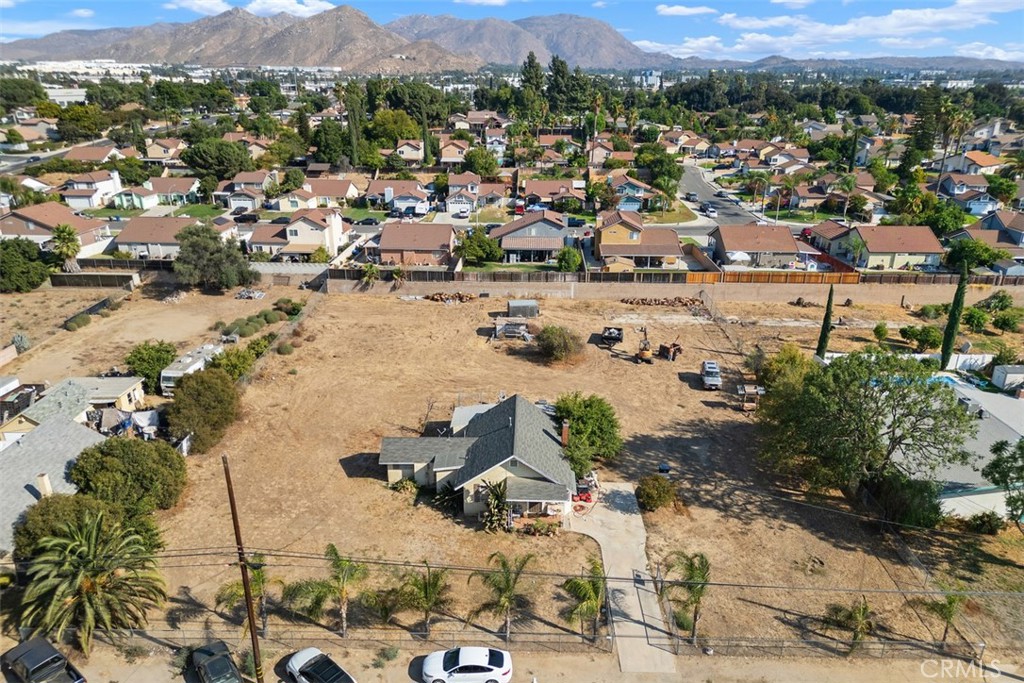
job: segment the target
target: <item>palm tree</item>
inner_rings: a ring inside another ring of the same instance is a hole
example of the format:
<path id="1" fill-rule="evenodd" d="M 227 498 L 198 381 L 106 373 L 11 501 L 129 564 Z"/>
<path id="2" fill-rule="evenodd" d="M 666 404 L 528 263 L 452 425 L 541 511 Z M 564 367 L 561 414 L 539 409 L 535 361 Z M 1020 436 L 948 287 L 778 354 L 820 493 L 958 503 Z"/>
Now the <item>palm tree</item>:
<path id="1" fill-rule="evenodd" d="M 666 205 L 670 210 L 673 200 L 678 188 L 676 181 L 668 176 L 659 176 L 653 183 L 654 187 L 663 193 L 662 206 L 662 215 L 664 215 Z"/>
<path id="2" fill-rule="evenodd" d="M 607 579 L 600 559 L 595 556 L 591 556 L 588 561 L 587 571 L 579 577 L 573 577 L 566 580 L 562 586 L 575 603 L 569 612 L 570 620 L 579 620 L 582 635 L 583 627 L 587 619 L 592 621 L 593 637 L 597 637 L 599 622 L 605 603 Z"/>
<path id="3" fill-rule="evenodd" d="M 753 171 L 747 174 L 747 187 L 751 190 L 753 197 L 751 198 L 756 200 L 757 193 L 762 193 L 761 206 L 761 213 L 764 214 L 764 207 L 767 189 L 770 184 L 768 174 L 763 171 Z"/>
<path id="4" fill-rule="evenodd" d="M 52 242 L 51 251 L 64 261 L 63 270 L 70 273 L 75 273 L 81 271 L 76 260 L 81 248 L 78 235 L 72 227 L 66 224 L 59 224 L 52 230 Z"/>
<path id="5" fill-rule="evenodd" d="M 396 615 L 409 606 L 409 593 L 402 587 L 389 587 L 381 589 L 361 593 L 359 600 L 361 604 L 379 618 L 382 624 L 386 626 L 390 624 Z"/>
<path id="6" fill-rule="evenodd" d="M 380 273 L 379 269 L 373 262 L 364 264 L 363 275 L 361 279 L 363 286 L 368 288 L 373 286 L 380 278 Z"/>
<path id="7" fill-rule="evenodd" d="M 860 642 L 873 631 L 875 626 L 872 612 L 867 601 L 863 595 L 861 601 L 855 603 L 850 607 L 833 604 L 827 607 L 826 617 L 827 621 L 834 625 L 851 631 L 851 653 Z"/>
<path id="8" fill-rule="evenodd" d="M 23 598 L 22 622 L 39 633 L 53 634 L 58 641 L 69 627 L 77 630 L 76 643 L 87 657 L 96 627 L 108 630 L 143 627 L 147 622 L 146 611 L 161 604 L 166 597 L 163 580 L 156 570 L 156 561 L 140 536 L 117 523 L 105 524 L 101 514 L 89 515 L 64 527 L 59 536 L 43 538 L 38 545 L 42 552 L 33 561 L 28 571 L 29 583 Z"/>
<path id="9" fill-rule="evenodd" d="M 1006 165 L 1000 173 L 1005 177 L 1014 179 L 1024 175 L 1024 150 L 1020 150 L 1010 155 Z"/>
<path id="10" fill-rule="evenodd" d="M 942 600 L 938 600 L 926 601 L 922 603 L 922 607 L 941 619 L 944 624 L 944 629 L 941 641 L 943 651 L 945 649 L 949 632 L 954 621 L 959 614 L 966 596 L 961 594 L 949 594 L 947 593 Z"/>
<path id="11" fill-rule="evenodd" d="M 679 572 L 683 575 L 678 585 L 683 588 L 687 595 L 686 604 L 692 606 L 693 610 L 690 638 L 696 644 L 698 624 L 701 616 L 701 604 L 708 591 L 710 579 L 710 563 L 707 557 L 702 553 L 687 554 L 681 551 L 675 551 L 668 556 L 666 573 Z"/>
<path id="12" fill-rule="evenodd" d="M 366 579 L 369 573 L 367 567 L 348 558 L 342 557 L 334 544 L 328 544 L 325 551 L 325 556 L 329 564 L 330 576 L 325 579 L 309 579 L 286 585 L 284 589 L 284 600 L 298 606 L 301 612 L 311 619 L 318 620 L 322 617 L 325 605 L 330 601 L 338 611 L 341 637 L 347 636 L 348 620 L 348 610 L 355 584 Z"/>
<path id="13" fill-rule="evenodd" d="M 835 187 L 845 194 L 844 201 L 843 219 L 845 224 L 849 206 L 850 194 L 856 187 L 856 178 L 851 174 L 844 174 L 835 182 Z"/>
<path id="14" fill-rule="evenodd" d="M 511 560 L 499 551 L 489 555 L 488 564 L 495 564 L 495 569 L 490 571 L 473 571 L 467 579 L 467 584 L 475 577 L 479 577 L 484 585 L 491 593 L 491 599 L 481 605 L 480 609 L 471 614 L 471 619 L 484 610 L 504 618 L 505 626 L 505 642 L 509 642 L 514 611 L 528 605 L 528 599 L 519 589 L 519 582 L 526 565 L 534 559 L 534 554 L 518 556 Z"/>
<path id="15" fill-rule="evenodd" d="M 404 269 L 400 266 L 396 266 L 391 270 L 391 275 L 395 289 L 400 289 L 405 282 L 406 276 Z"/>
<path id="16" fill-rule="evenodd" d="M 853 264 L 856 268 L 861 253 L 866 249 L 866 245 L 862 238 L 855 234 L 851 234 L 845 241 L 846 245 L 853 257 Z"/>
<path id="17" fill-rule="evenodd" d="M 799 183 L 798 179 L 792 175 L 785 175 L 782 180 L 782 183 L 776 203 L 776 217 L 775 222 L 778 223 L 783 196 L 787 201 L 787 206 L 796 187 Z"/>
<path id="18" fill-rule="evenodd" d="M 284 587 L 284 581 L 275 577 L 268 577 L 265 568 L 265 557 L 261 554 L 253 554 L 251 560 L 247 563 L 250 575 L 250 584 L 252 593 L 256 603 L 255 607 L 261 619 L 261 637 L 268 638 L 268 612 L 267 607 L 269 599 L 268 590 L 271 586 Z M 232 611 L 239 605 L 244 603 L 245 594 L 241 579 L 220 585 L 215 597 L 215 605 Z M 243 635 L 247 634 L 249 626 L 247 619 L 243 626 Z"/>
<path id="19" fill-rule="evenodd" d="M 424 572 L 410 572 L 406 574 L 404 588 L 408 592 L 410 606 L 421 611 L 424 616 L 424 627 L 426 635 L 430 636 L 431 619 L 434 614 L 448 608 L 452 602 L 450 595 L 451 587 L 448 578 L 448 570 L 432 568 L 424 561 Z"/>

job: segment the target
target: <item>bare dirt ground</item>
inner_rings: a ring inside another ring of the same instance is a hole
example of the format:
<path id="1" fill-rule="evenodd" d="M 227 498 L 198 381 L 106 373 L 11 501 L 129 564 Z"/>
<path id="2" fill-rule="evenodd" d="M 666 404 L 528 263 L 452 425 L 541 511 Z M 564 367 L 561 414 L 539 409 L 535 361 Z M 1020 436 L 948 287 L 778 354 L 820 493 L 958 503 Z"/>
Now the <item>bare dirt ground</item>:
<path id="1" fill-rule="evenodd" d="M 46 286 L 28 293 L 12 293 L 0 294 L 0 346 L 6 346 L 14 334 L 21 333 L 27 336 L 33 346 L 42 342 L 58 332 L 65 320 L 92 304 L 109 296 L 124 293 L 119 289 L 64 288 L 54 288 Z"/>
<path id="2" fill-rule="evenodd" d="M 213 454 L 189 458 L 190 486 L 183 505 L 161 518 L 168 548 L 223 547 L 232 543 L 219 453 L 229 453 L 248 546 L 320 554 L 326 543 L 335 542 L 343 553 L 365 558 L 481 566 L 492 552 L 536 553 L 535 570 L 574 573 L 596 549 L 591 541 L 570 533 L 552 539 L 488 535 L 443 518 L 429 507 L 387 490 L 375 462 L 381 436 L 418 434 L 425 420 L 447 420 L 454 405 L 496 400 L 499 392 L 550 400 L 569 390 L 602 394 L 618 410 L 626 443 L 624 457 L 603 470 L 603 477 L 633 481 L 667 461 L 681 485 L 686 508 L 649 515 L 650 559 L 657 563 L 671 550 L 704 551 L 711 557 L 714 581 L 804 587 L 810 590 L 714 588 L 706 603 L 702 631 L 711 637 L 826 638 L 819 619 L 828 603 L 852 603 L 862 590 L 919 587 L 920 583 L 873 526 L 833 511 L 848 509 L 841 499 L 811 499 L 777 488 L 754 466 L 755 438 L 752 416 L 737 411 L 733 392 L 743 359 L 736 346 L 749 348 L 782 328 L 804 347 L 817 337 L 817 328 L 726 325 L 728 332 L 681 309 L 633 307 L 611 302 L 543 301 L 541 323 L 565 325 L 589 339 L 612 320 L 626 325 L 626 341 L 613 353 L 588 343 L 583 359 L 574 365 L 541 365 L 517 342 L 489 344 L 490 315 L 504 310 L 504 301 L 484 299 L 461 305 L 332 294 L 303 325 L 304 344 L 290 357 L 272 356 L 243 398 L 244 414 Z M 227 562 L 165 566 L 172 593 L 196 615 L 208 614 L 216 587 L 235 576 Z M 932 641 L 942 634 L 937 622 L 912 608 L 900 593 L 868 597 L 887 639 Z M 631 360 L 643 323 L 655 344 L 679 338 L 685 351 L 677 361 L 638 366 Z M 536 621 L 523 629 L 560 629 L 561 591 L 538 579 L 534 591 Z M 699 389 L 698 368 L 703 358 L 717 358 L 726 370 L 726 391 L 712 395 Z M 288 580 L 319 575 L 319 561 L 271 561 L 267 570 Z M 464 575 L 455 575 L 455 614 L 466 615 L 480 596 L 479 588 L 466 588 Z M 854 346 L 865 329 L 836 330 L 836 347 Z M 894 312 L 868 310 L 862 315 L 873 322 Z M 391 572 L 374 570 L 374 581 L 385 581 Z M 405 614 L 399 620 L 409 626 L 416 616 Z"/>
<path id="3" fill-rule="evenodd" d="M 107 317 L 93 316 L 90 324 L 71 333 L 60 327 L 68 316 L 118 290 L 91 290 L 65 289 L 43 290 L 23 295 L 4 295 L 0 302 L 3 307 L 3 339 L 8 340 L 8 315 L 32 321 L 27 331 L 34 348 L 3 367 L 3 374 L 17 375 L 22 381 L 58 381 L 69 376 L 94 374 L 122 364 L 124 357 L 137 343 L 160 339 L 173 343 L 182 351 L 217 339 L 217 335 L 209 330 L 218 319 L 227 322 L 271 307 L 274 300 L 284 295 L 296 300 L 306 293 L 289 288 L 275 291 L 273 287 L 265 287 L 268 297 L 260 301 L 233 299 L 233 293 L 209 295 L 192 292 L 176 303 L 165 303 L 163 299 L 171 290 L 156 286 L 146 286 L 135 291 L 123 306 Z"/>

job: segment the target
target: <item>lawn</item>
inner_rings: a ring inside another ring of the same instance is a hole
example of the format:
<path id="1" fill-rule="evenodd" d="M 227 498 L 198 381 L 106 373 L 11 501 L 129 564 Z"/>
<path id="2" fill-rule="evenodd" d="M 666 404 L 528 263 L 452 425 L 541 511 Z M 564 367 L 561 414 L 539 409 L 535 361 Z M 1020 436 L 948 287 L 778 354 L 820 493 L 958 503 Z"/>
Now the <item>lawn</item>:
<path id="1" fill-rule="evenodd" d="M 489 262 L 479 266 L 463 266 L 464 272 L 485 272 L 504 271 L 527 272 L 553 272 L 557 271 L 557 267 L 553 265 L 549 265 L 541 263 L 512 264 L 496 262 Z"/>
<path id="2" fill-rule="evenodd" d="M 293 212 L 282 212 L 268 211 L 264 210 L 259 213 L 261 220 L 271 221 L 277 218 L 286 217 L 290 218 L 293 214 Z"/>
<path id="3" fill-rule="evenodd" d="M 347 207 L 342 210 L 343 215 L 355 221 L 369 217 L 373 217 L 383 221 L 387 216 L 387 212 L 372 210 L 366 208 L 352 207 Z"/>
<path id="4" fill-rule="evenodd" d="M 175 216 L 186 216 L 201 219 L 218 217 L 224 213 L 225 209 L 216 206 L 203 204 L 189 205 L 176 210 L 174 213 Z"/>
<path id="5" fill-rule="evenodd" d="M 510 215 L 508 210 L 504 208 L 496 206 L 488 206 L 470 215 L 472 222 L 485 224 L 490 223 L 507 223 L 510 219 Z"/>
<path id="6" fill-rule="evenodd" d="M 695 213 L 681 202 L 680 202 L 670 211 L 663 212 L 659 211 L 653 211 L 646 214 L 647 221 L 651 223 L 660 224 L 675 224 L 688 222 L 696 219 Z"/>
<path id="7" fill-rule="evenodd" d="M 825 214 L 821 214 L 799 209 L 793 210 L 786 209 L 779 212 L 777 220 L 810 224 L 812 225 L 817 224 L 825 220 Z M 770 218 L 775 219 L 775 211 L 766 207 L 765 215 Z"/>
<path id="8" fill-rule="evenodd" d="M 91 209 L 83 210 L 83 214 L 96 218 L 123 217 L 135 217 L 140 215 L 145 211 L 142 209 L 128 209 L 104 208 L 102 209 Z"/>

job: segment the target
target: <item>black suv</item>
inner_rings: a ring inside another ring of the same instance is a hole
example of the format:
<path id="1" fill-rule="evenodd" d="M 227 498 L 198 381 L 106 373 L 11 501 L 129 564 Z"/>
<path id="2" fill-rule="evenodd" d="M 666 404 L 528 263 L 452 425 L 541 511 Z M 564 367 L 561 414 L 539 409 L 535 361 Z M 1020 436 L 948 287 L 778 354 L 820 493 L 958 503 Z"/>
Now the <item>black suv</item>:
<path id="1" fill-rule="evenodd" d="M 568 217 L 567 220 L 567 227 L 572 228 L 577 228 L 586 226 L 586 221 L 584 219 L 575 217 Z"/>
<path id="2" fill-rule="evenodd" d="M 246 213 L 241 215 L 237 215 L 235 219 L 235 223 L 255 223 L 259 221 L 259 215 L 254 213 Z"/>
<path id="3" fill-rule="evenodd" d="M 232 658 L 227 644 L 222 641 L 215 641 L 198 648 L 192 652 L 192 662 L 201 683 L 245 683 Z"/>
<path id="4" fill-rule="evenodd" d="M 34 638 L 18 645 L 0 656 L 0 668 L 13 674 L 16 680 L 22 683 L 86 683 L 86 679 L 53 645 L 43 638 Z"/>

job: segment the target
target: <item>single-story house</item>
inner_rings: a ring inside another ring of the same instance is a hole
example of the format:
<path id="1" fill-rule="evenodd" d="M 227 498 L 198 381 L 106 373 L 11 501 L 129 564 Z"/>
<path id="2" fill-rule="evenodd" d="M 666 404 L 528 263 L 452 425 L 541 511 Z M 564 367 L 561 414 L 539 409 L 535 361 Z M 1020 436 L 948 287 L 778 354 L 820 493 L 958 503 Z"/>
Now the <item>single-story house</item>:
<path id="1" fill-rule="evenodd" d="M 71 161 L 78 161 L 99 164 L 105 163 L 112 160 L 123 159 L 126 155 L 114 145 L 86 145 L 73 147 L 62 157 L 66 160 Z"/>
<path id="2" fill-rule="evenodd" d="M 982 242 L 994 249 L 1006 251 L 1012 260 L 1024 263 L 1024 246 L 1015 243 L 1007 232 L 1001 230 L 997 230 L 976 228 L 972 226 L 948 235 L 948 240 L 971 239 Z"/>
<path id="3" fill-rule="evenodd" d="M 52 238 L 52 232 L 55 227 L 62 224 L 68 225 L 76 231 L 81 248 L 79 255 L 84 258 L 103 253 L 112 240 L 109 223 L 103 220 L 93 219 L 75 214 L 70 208 L 58 202 L 51 201 L 17 208 L 0 217 L 0 239 L 24 238 L 34 242 L 44 249 L 48 249 Z"/>
<path id="4" fill-rule="evenodd" d="M 159 198 L 156 192 L 148 188 L 141 186 L 136 187 L 130 187 L 113 196 L 112 200 L 115 207 L 120 209 L 137 210 L 147 210 L 156 206 L 159 204 Z"/>
<path id="5" fill-rule="evenodd" d="M 1020 260 L 1008 259 L 1001 259 L 992 264 L 992 270 L 997 273 L 1007 276 L 1024 276 L 1024 259 Z"/>
<path id="6" fill-rule="evenodd" d="M 445 266 L 450 263 L 456 242 L 455 229 L 451 224 L 423 223 L 406 223 L 392 222 L 385 224 L 381 233 L 378 250 L 381 263 L 391 265 L 414 266 Z"/>
<path id="7" fill-rule="evenodd" d="M 918 265 L 938 265 L 944 254 L 944 249 L 929 226 L 888 226 L 856 226 L 850 235 L 858 237 L 864 245 L 855 265 L 861 268 L 885 270 L 905 269 Z"/>
<path id="8" fill-rule="evenodd" d="M 428 209 L 428 194 L 423 188 L 418 181 L 382 179 L 370 181 L 365 196 L 368 203 L 382 206 L 391 209 L 404 210 L 409 207 L 420 209 L 424 214 Z"/>
<path id="9" fill-rule="evenodd" d="M 144 404 L 145 397 L 142 378 L 133 376 L 123 376 L 121 377 L 74 377 L 66 380 L 84 387 L 87 393 L 87 401 L 92 409 L 113 408 L 124 411 L 133 411 L 141 408 Z"/>
<path id="10" fill-rule="evenodd" d="M 199 190 L 200 184 L 198 178 L 183 176 L 169 176 L 165 177 L 152 177 L 143 185 L 156 192 L 159 203 L 165 205 L 179 205 L 194 204 L 199 202 Z"/>
<path id="11" fill-rule="evenodd" d="M 308 178 L 302 187 L 316 197 L 316 206 L 323 208 L 344 206 L 359 196 L 358 190 L 352 181 L 320 177 L 322 178 Z"/>
<path id="12" fill-rule="evenodd" d="M 526 517 L 546 515 L 561 518 L 570 510 L 571 495 L 575 492 L 576 478 L 563 452 L 571 425 L 565 425 L 560 429 L 547 413 L 517 394 L 495 405 L 470 406 L 456 409 L 451 426 L 451 436 L 431 437 L 386 437 L 382 440 L 379 463 L 387 469 L 389 482 L 409 477 L 424 485 L 439 487 L 450 485 L 454 491 L 461 491 L 463 515 L 474 518 L 487 508 L 487 484 L 506 482 L 507 496 L 513 515 Z"/>
<path id="13" fill-rule="evenodd" d="M 297 211 L 301 209 L 312 209 L 317 208 L 317 197 L 311 192 L 302 188 L 300 188 L 281 195 L 272 202 L 272 209 L 279 212 L 290 212 Z"/>
<path id="14" fill-rule="evenodd" d="M 527 213 L 517 219 L 491 231 L 489 236 L 498 240 L 504 254 L 504 260 L 509 263 L 518 263 L 545 262 L 555 257 L 563 247 L 574 242 L 572 232 L 567 228 L 564 214 L 546 210 Z"/>
<path id="15" fill-rule="evenodd" d="M 130 252 L 134 258 L 174 258 L 181 247 L 176 237 L 184 228 L 197 223 L 197 219 L 186 217 L 173 217 L 169 216 L 153 217 L 142 216 L 129 220 L 115 239 L 117 250 Z M 231 235 L 238 236 L 234 222 L 222 233 L 225 239 Z"/>
<path id="16" fill-rule="evenodd" d="M 799 248 L 789 228 L 783 225 L 765 225 L 754 223 L 742 225 L 720 225 L 709 234 L 709 241 L 713 247 L 714 260 L 719 264 L 757 267 L 762 268 L 776 268 L 789 265 L 798 261 Z"/>
<path id="17" fill-rule="evenodd" d="M 595 257 L 603 260 L 613 256 L 629 258 L 636 267 L 644 268 L 673 267 L 683 258 L 678 233 L 670 228 L 644 227 L 641 215 L 629 211 L 613 210 L 603 212 L 598 216 L 595 232 Z"/>

